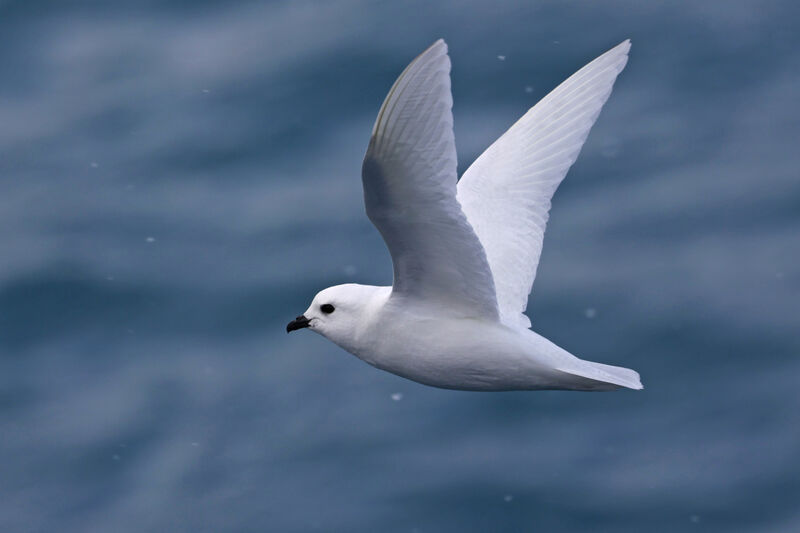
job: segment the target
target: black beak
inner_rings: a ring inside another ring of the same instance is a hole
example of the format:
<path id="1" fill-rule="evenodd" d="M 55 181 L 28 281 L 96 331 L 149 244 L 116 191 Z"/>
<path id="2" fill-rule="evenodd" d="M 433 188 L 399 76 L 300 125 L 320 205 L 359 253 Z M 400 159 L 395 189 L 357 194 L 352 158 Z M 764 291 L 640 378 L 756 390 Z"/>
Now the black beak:
<path id="1" fill-rule="evenodd" d="M 286 329 L 287 333 L 300 329 L 309 327 L 310 320 L 302 315 L 297 317 L 287 325 Z"/>

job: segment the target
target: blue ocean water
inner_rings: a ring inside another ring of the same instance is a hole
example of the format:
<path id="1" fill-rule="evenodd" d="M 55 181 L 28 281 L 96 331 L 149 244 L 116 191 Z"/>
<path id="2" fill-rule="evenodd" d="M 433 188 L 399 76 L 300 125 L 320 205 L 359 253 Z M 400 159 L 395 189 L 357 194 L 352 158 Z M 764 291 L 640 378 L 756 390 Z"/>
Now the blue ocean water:
<path id="1" fill-rule="evenodd" d="M 612 531 L 800 532 L 800 108 L 800 12 L 795 2 L 465 2 L 49 1 L 0 1 L 0 485 L 0 530 L 9 532 Z M 386 90 L 408 62 L 439 36 L 448 40 L 453 66 L 454 116 L 461 171 L 528 108 L 573 71 L 627 37 L 633 40 L 632 56 L 579 159 L 556 195 L 530 307 L 534 329 L 582 358 L 638 369 L 646 390 L 600 394 L 557 392 L 487 394 L 434 390 L 376 370 L 308 331 L 286 336 L 284 328 L 319 289 L 342 282 L 389 284 L 392 270 L 385 246 L 363 212 L 359 169 L 371 126 Z"/>

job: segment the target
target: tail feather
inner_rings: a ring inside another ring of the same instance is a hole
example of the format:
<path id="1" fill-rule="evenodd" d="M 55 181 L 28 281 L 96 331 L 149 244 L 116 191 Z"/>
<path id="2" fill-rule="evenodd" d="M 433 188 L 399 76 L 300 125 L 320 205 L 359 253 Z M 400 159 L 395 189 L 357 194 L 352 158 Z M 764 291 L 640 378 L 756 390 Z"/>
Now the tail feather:
<path id="1" fill-rule="evenodd" d="M 576 376 L 582 377 L 592 381 L 617 386 L 612 388 L 622 387 L 637 390 L 643 389 L 638 372 L 631 369 L 581 360 L 581 364 L 568 368 L 559 368 L 560 371 Z"/>

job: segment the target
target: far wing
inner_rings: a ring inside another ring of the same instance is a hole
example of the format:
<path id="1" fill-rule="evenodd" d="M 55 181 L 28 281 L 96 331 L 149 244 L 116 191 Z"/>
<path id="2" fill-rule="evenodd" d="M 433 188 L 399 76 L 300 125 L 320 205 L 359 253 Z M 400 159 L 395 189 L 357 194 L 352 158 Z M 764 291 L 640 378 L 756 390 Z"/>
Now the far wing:
<path id="1" fill-rule="evenodd" d="M 394 270 L 393 294 L 443 304 L 453 313 L 462 316 L 497 318 L 498 314 L 492 275 L 483 248 L 456 200 L 457 166 L 453 129 L 450 83 L 450 63 L 445 42 L 440 39 L 413 61 L 398 78 L 385 100 L 377 118 L 362 169 L 363 183 L 367 215 L 380 232 L 390 251 Z"/>
<path id="2" fill-rule="evenodd" d="M 458 185 L 458 199 L 485 250 L 493 275 L 501 320 L 508 325 L 526 328 L 532 325 L 524 313 L 539 261 L 551 198 L 577 156 L 591 128 L 610 94 L 615 80 L 626 64 L 631 42 L 627 40 L 580 69 L 540 101 L 494 143 L 467 169 Z"/>

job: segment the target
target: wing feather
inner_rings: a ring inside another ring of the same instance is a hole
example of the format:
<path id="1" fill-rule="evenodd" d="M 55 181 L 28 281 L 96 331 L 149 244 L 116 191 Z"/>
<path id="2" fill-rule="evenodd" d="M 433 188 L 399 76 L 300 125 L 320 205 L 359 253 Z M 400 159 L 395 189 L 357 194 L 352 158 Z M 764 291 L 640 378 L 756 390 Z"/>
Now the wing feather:
<path id="1" fill-rule="evenodd" d="M 389 249 L 394 268 L 393 297 L 410 297 L 422 301 L 444 303 L 450 312 L 457 315 L 497 319 L 498 314 L 493 279 L 485 252 L 456 199 L 457 184 L 456 153 L 453 131 L 452 100 L 450 89 L 450 63 L 445 42 L 438 40 L 406 68 L 391 88 L 377 117 L 362 168 L 362 175 L 367 215 L 380 232 Z"/>
<path id="2" fill-rule="evenodd" d="M 626 40 L 582 68 L 542 99 L 493 144 L 467 169 L 458 185 L 458 198 L 468 219 L 484 247 L 493 276 L 501 321 L 509 325 L 524 328 L 530 327 L 530 320 L 524 314 L 540 257 L 552 196 L 576 158 L 611 91 L 615 80 L 626 64 L 630 43 Z"/>

